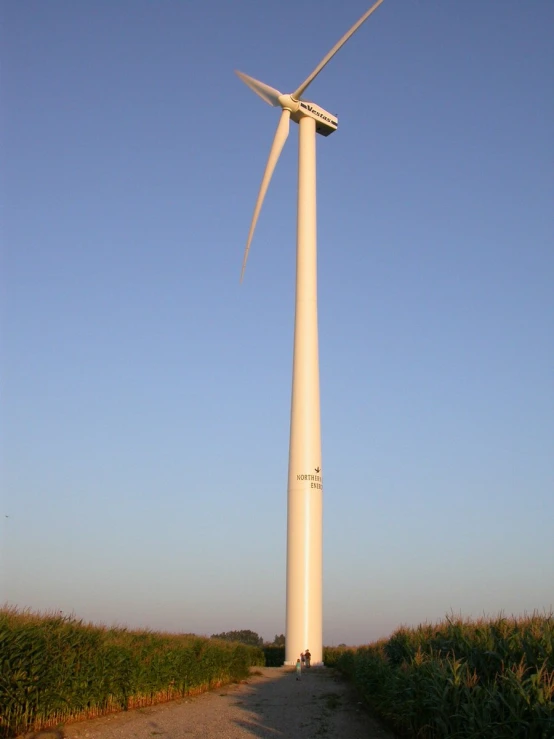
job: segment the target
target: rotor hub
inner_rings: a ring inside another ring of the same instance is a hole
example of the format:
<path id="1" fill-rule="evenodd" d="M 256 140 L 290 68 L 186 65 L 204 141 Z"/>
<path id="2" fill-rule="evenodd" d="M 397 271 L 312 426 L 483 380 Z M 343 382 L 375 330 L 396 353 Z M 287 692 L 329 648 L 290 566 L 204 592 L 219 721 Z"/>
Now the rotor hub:
<path id="1" fill-rule="evenodd" d="M 281 94 L 278 99 L 279 104 L 283 109 L 287 109 L 292 113 L 296 113 L 300 107 L 300 103 L 292 98 L 291 94 Z"/>

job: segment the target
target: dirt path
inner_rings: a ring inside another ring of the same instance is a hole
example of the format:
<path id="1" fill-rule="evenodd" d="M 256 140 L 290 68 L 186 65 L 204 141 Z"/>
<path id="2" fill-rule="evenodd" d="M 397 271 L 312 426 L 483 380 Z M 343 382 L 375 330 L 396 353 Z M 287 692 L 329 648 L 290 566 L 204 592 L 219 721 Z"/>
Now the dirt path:
<path id="1" fill-rule="evenodd" d="M 305 670 L 299 682 L 289 668 L 261 668 L 246 681 L 194 697 L 182 699 L 165 704 L 112 715 L 67 726 L 63 734 L 69 739 L 151 739 L 158 736 L 162 739 L 250 739 L 254 737 L 270 739 L 395 739 L 366 714 L 351 687 L 329 668 Z"/>

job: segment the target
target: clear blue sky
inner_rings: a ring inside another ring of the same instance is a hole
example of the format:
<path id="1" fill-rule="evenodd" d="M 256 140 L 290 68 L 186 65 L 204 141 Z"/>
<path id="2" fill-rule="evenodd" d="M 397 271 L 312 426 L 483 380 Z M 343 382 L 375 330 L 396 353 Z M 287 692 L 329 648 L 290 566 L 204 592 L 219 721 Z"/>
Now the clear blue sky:
<path id="1" fill-rule="evenodd" d="M 294 124 L 260 218 L 244 282 L 239 286 L 240 267 L 253 206 L 278 116 L 238 80 L 235 67 L 285 92 L 294 89 L 369 4 L 369 0 L 272 2 L 253 0 L 6 1 L 2 5 L 1 199 L 2 203 L 2 573 L 0 601 L 40 609 L 60 609 L 94 621 L 205 633 L 249 627 L 267 638 L 284 631 L 287 472 L 293 317 L 297 129 Z M 439 619 L 452 610 L 468 616 L 550 609 L 554 603 L 554 95 L 553 1 L 386 0 L 307 91 L 311 99 L 339 116 L 339 132 L 318 140 L 318 221 L 324 513 L 324 642 L 362 643 L 388 634 L 399 625 Z"/>

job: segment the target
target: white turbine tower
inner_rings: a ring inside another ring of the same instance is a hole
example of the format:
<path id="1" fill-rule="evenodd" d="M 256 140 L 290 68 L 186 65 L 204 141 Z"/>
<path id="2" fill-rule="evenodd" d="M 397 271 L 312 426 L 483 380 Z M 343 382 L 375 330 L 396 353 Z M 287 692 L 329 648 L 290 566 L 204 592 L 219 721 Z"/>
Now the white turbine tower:
<path id="1" fill-rule="evenodd" d="M 337 43 L 299 87 L 290 94 L 282 94 L 277 90 L 240 72 L 238 76 L 267 103 L 282 110 L 257 199 L 245 249 L 241 275 L 242 280 L 253 235 L 268 186 L 289 132 L 290 119 L 299 124 L 297 258 L 295 320 L 288 484 L 286 645 L 285 664 L 295 664 L 301 652 L 310 649 L 313 665 L 322 663 L 322 486 L 317 311 L 316 200 L 316 133 L 327 136 L 337 129 L 337 117 L 303 98 L 304 92 L 335 54 L 384 0 L 377 0 Z"/>

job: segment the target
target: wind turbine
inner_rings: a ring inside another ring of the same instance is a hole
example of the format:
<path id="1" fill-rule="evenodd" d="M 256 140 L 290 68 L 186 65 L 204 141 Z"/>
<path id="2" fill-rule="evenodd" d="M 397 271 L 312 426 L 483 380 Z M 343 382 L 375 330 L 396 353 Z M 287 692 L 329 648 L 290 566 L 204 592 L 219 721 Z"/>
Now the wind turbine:
<path id="1" fill-rule="evenodd" d="M 322 503 L 323 479 L 321 460 L 317 309 L 316 196 L 316 133 L 326 137 L 338 128 L 337 117 L 304 98 L 304 92 L 331 59 L 384 0 L 377 0 L 335 45 L 299 87 L 289 94 L 285 94 L 241 72 L 236 72 L 240 79 L 267 103 L 282 110 L 258 194 L 244 255 L 241 274 L 242 281 L 255 228 L 272 175 L 289 133 L 290 119 L 299 124 L 298 205 L 295 318 L 287 509 L 286 665 L 295 664 L 301 653 L 309 648 L 313 664 L 322 664 Z"/>

